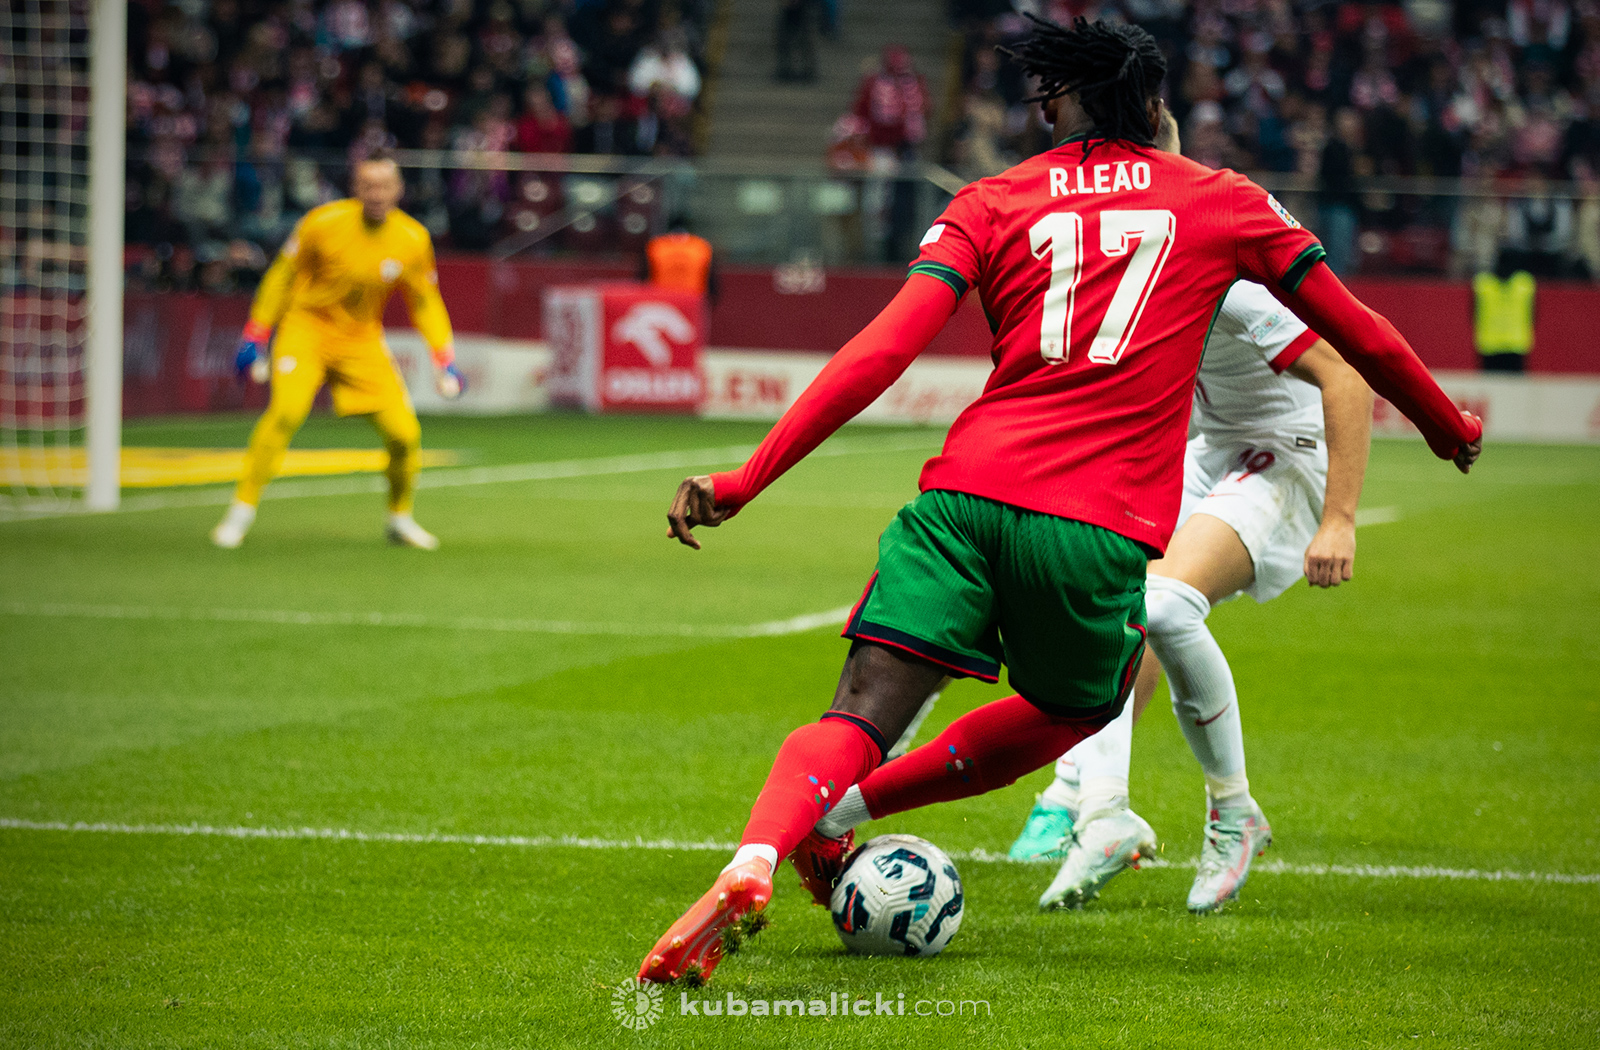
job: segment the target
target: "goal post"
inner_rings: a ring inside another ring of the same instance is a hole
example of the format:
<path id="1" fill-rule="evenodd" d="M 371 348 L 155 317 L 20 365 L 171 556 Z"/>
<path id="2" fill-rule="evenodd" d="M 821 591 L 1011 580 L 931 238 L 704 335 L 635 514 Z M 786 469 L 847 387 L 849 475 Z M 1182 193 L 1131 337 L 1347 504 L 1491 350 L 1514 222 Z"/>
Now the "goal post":
<path id="1" fill-rule="evenodd" d="M 95 0 L 91 30 L 90 79 L 88 250 L 87 284 L 88 310 L 85 353 L 87 476 L 84 500 L 89 511 L 115 510 L 120 500 L 121 415 L 123 362 L 123 323 L 127 0 Z"/>
<path id="2" fill-rule="evenodd" d="M 127 14 L 124 0 L 10 0 L 0 7 L 0 347 L 0 517 L 116 508 L 119 498 L 122 350 L 123 240 Z"/>

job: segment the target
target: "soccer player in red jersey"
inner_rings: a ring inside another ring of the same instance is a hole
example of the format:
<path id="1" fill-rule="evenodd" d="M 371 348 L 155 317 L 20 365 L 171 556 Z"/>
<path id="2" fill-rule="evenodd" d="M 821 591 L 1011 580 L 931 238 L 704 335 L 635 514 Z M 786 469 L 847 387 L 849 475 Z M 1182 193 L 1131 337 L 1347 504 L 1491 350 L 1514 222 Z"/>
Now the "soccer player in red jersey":
<path id="1" fill-rule="evenodd" d="M 814 833 L 815 823 L 846 799 L 845 824 L 993 790 L 1047 764 L 1118 715 L 1132 688 L 1145 637 L 1144 565 L 1163 552 L 1180 508 L 1183 456 L 1192 391 L 1208 325 L 1227 288 L 1241 276 L 1266 286 L 1420 428 L 1434 453 L 1467 471 L 1481 449 L 1481 423 L 1455 408 L 1392 325 L 1356 300 L 1326 266 L 1320 244 L 1265 192 L 1237 172 L 1213 170 L 1155 148 L 1166 61 L 1142 28 L 1079 20 L 1069 29 L 1041 21 L 1011 56 L 1040 83 L 1040 97 L 1058 143 L 1053 149 L 962 190 L 926 234 L 906 284 L 891 303 L 831 361 L 739 470 L 684 480 L 669 511 L 670 535 L 698 550 L 694 526 L 720 524 L 886 390 L 941 329 L 967 291 L 976 291 L 994 327 L 993 375 L 922 472 L 919 495 L 881 535 L 878 566 L 843 633 L 853 641 L 830 711 L 785 739 L 731 864 L 646 955 L 638 978 L 657 982 L 707 978 L 729 943 L 758 926 L 779 860 L 791 855 L 807 888 L 824 904 L 850 841 Z M 945 675 L 996 681 L 1003 662 L 1017 694 L 965 714 L 928 743 L 881 769 L 883 755 Z"/>

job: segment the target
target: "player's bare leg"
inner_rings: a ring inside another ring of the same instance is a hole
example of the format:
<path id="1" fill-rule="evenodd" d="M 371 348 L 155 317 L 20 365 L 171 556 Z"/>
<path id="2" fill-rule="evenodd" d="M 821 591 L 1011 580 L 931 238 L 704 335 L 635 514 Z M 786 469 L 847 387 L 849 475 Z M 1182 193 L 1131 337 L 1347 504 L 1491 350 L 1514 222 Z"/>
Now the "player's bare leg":
<path id="1" fill-rule="evenodd" d="M 435 550 L 439 544 L 437 538 L 417 524 L 412 515 L 415 489 L 420 457 L 420 425 L 414 412 L 407 404 L 396 404 L 371 415 L 370 420 L 383 438 L 390 458 L 386 472 L 390 488 L 386 534 L 389 542 L 424 550 Z"/>
<path id="2" fill-rule="evenodd" d="M 705 895 L 670 927 L 646 956 L 639 972 L 639 980 L 664 983 L 682 980 L 701 982 L 708 978 L 727 952 L 763 925 L 758 917 L 770 899 L 772 874 L 783 857 L 793 855 L 803 881 L 816 898 L 824 885 L 830 893 L 849 841 L 841 838 L 831 844 L 812 832 L 818 820 L 836 806 L 845 791 L 879 765 L 890 741 L 899 737 L 944 675 L 943 670 L 916 657 L 872 644 L 856 643 L 847 658 L 831 709 L 817 722 L 797 728 L 782 745 L 734 857 Z"/>
<path id="3" fill-rule="evenodd" d="M 274 382 L 269 405 L 254 427 L 247 451 L 244 470 L 231 503 L 221 522 L 212 530 L 211 539 L 216 546 L 232 549 L 240 546 L 254 521 L 263 490 L 281 468 L 286 449 L 308 414 L 320 382 L 320 377 L 313 383 Z"/>

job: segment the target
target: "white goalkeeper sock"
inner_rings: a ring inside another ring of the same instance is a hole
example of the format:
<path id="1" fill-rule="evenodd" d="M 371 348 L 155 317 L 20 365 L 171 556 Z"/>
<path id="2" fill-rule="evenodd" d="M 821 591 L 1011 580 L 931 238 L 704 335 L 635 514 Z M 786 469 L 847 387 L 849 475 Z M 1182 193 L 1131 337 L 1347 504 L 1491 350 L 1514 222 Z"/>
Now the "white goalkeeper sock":
<path id="1" fill-rule="evenodd" d="M 1133 723 L 1133 705 L 1130 700 L 1118 717 L 1092 736 L 1077 744 L 1070 753 L 1079 775 L 1078 802 L 1078 823 L 1086 823 L 1099 814 L 1127 807 L 1129 790 L 1128 778 L 1131 760 L 1131 734 Z"/>
<path id="2" fill-rule="evenodd" d="M 823 835 L 833 838 L 841 837 L 855 827 L 872 819 L 859 787 L 853 784 L 841 798 L 838 804 L 815 825 L 815 829 Z"/>
<path id="3" fill-rule="evenodd" d="M 1175 579 L 1153 575 L 1147 577 L 1147 607 L 1149 642 L 1167 674 L 1176 718 L 1206 777 L 1208 793 L 1213 805 L 1239 804 L 1249 799 L 1241 724 L 1234 681 L 1227 660 L 1205 623 L 1211 604 L 1198 589 Z"/>

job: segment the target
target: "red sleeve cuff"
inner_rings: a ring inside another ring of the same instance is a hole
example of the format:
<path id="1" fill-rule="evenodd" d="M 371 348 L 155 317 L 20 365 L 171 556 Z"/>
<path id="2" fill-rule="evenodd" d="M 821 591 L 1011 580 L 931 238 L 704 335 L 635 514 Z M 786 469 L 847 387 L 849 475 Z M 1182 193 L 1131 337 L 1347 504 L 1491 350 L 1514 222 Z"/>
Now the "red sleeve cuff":
<path id="1" fill-rule="evenodd" d="M 1318 334 L 1308 328 L 1268 363 L 1275 373 L 1282 374 L 1312 346 L 1321 338 Z"/>
<path id="2" fill-rule="evenodd" d="M 714 501 L 717 506 L 728 509 L 730 514 L 735 513 L 749 500 L 744 490 L 742 468 L 731 471 L 714 472 L 710 475 L 713 485 Z"/>

